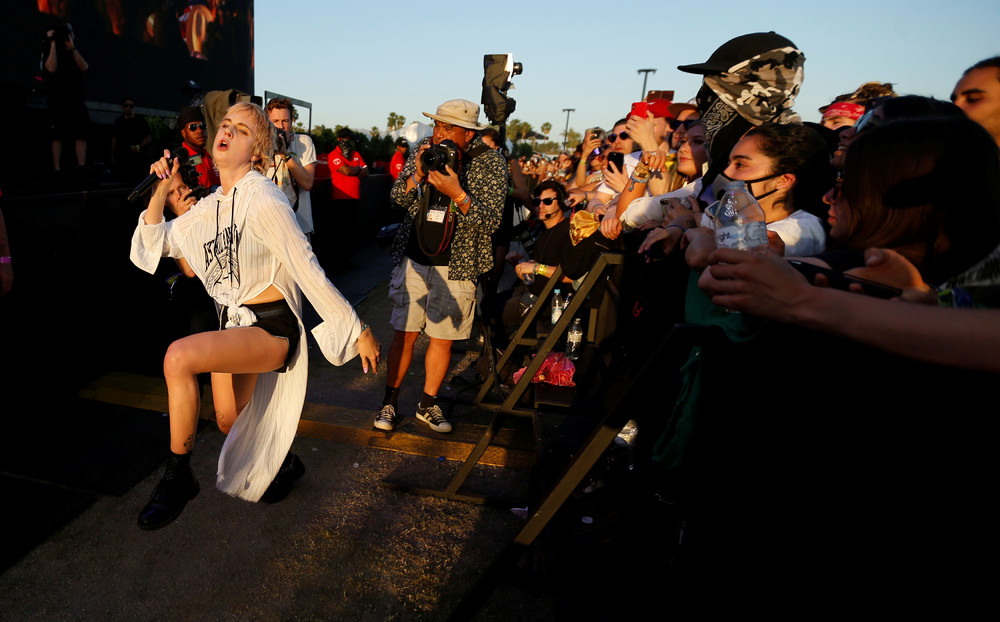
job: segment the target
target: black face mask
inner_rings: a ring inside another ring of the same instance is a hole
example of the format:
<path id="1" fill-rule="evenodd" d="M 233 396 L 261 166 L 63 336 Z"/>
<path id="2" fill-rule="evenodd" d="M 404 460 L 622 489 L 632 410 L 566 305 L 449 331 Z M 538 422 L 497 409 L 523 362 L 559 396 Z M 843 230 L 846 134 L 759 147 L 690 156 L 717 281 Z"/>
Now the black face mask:
<path id="1" fill-rule="evenodd" d="M 773 194 L 779 190 L 778 188 L 757 196 L 753 191 L 752 184 L 762 182 L 782 175 L 785 173 L 776 173 L 771 175 L 751 180 L 743 180 L 746 185 L 748 191 L 755 199 L 759 201 Z M 732 181 L 737 181 L 727 176 L 724 172 L 720 172 L 712 184 L 712 193 L 719 201 L 725 191 L 726 184 Z"/>

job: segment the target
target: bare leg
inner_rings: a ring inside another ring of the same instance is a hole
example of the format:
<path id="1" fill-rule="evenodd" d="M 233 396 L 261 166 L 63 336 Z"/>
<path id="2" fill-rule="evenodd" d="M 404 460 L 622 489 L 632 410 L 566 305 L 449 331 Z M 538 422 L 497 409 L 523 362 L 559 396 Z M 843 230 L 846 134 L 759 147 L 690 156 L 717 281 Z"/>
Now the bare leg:
<path id="1" fill-rule="evenodd" d="M 193 444 L 197 421 L 199 401 L 197 379 L 197 373 L 218 372 L 237 374 L 255 374 L 274 370 L 283 364 L 288 350 L 288 341 L 271 335 L 258 327 L 245 327 L 219 331 L 200 333 L 175 341 L 168 349 L 164 362 L 164 373 L 167 385 L 170 422 L 170 448 L 173 453 L 180 454 L 190 453 Z M 234 381 L 233 401 L 246 389 L 242 382 L 238 389 Z"/>
<path id="2" fill-rule="evenodd" d="M 52 149 L 53 165 L 54 171 L 59 172 L 61 168 L 61 161 L 62 143 L 58 140 L 52 140 Z"/>
<path id="3" fill-rule="evenodd" d="M 244 374 L 212 373 L 212 383 L 213 399 L 215 408 L 217 425 L 223 433 L 228 434 L 239 415 L 251 399 L 256 384 L 258 373 Z"/>
<path id="4" fill-rule="evenodd" d="M 433 397 L 437 395 L 451 362 L 451 356 L 452 340 L 438 339 L 431 337 L 425 356 L 425 379 L 424 392 Z"/>
<path id="5" fill-rule="evenodd" d="M 82 167 L 86 164 L 86 160 L 87 142 L 82 139 L 77 139 L 75 145 L 75 152 L 78 166 Z"/>
<path id="6" fill-rule="evenodd" d="M 391 388 L 399 388 L 412 361 L 414 346 L 420 332 L 406 332 L 396 330 L 389 352 L 388 361 L 387 386 Z"/>

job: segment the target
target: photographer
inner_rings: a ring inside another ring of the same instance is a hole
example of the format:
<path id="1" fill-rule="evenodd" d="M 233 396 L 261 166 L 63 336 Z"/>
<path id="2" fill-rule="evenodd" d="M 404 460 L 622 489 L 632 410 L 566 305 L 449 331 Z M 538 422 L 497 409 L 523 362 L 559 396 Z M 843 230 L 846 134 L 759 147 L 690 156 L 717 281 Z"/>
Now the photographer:
<path id="1" fill-rule="evenodd" d="M 479 106 L 470 101 L 457 99 L 440 104 L 435 114 L 423 113 L 435 121 L 432 139 L 421 142 L 392 188 L 392 200 L 407 211 L 391 250 L 397 265 L 391 276 L 389 296 L 393 306 L 391 321 L 395 331 L 388 362 L 387 384 L 383 405 L 373 424 L 377 429 L 392 430 L 396 422 L 396 409 L 400 386 L 412 359 L 415 341 L 422 330 L 430 337 L 425 358 L 425 385 L 416 416 L 438 432 L 450 432 L 452 428 L 435 402 L 450 363 L 452 341 L 469 338 L 472 328 L 477 278 L 493 267 L 491 236 L 499 224 L 508 185 L 505 159 L 475 134 L 486 127 L 478 122 Z"/>
<path id="2" fill-rule="evenodd" d="M 312 139 L 308 135 L 293 133 L 292 124 L 294 108 L 289 99 L 282 98 L 273 98 L 267 104 L 266 109 L 269 119 L 276 128 L 276 148 L 272 163 L 266 173 L 282 190 L 296 214 L 299 225 L 307 237 L 315 230 L 312 216 L 310 192 L 313 186 L 317 159 Z"/>
<path id="3" fill-rule="evenodd" d="M 220 180 L 211 155 L 205 148 L 207 141 L 206 123 L 199 107 L 183 107 L 179 113 L 178 122 L 183 143 L 182 147 L 187 153 L 185 165 L 194 167 L 197 172 L 197 180 L 192 189 L 196 186 L 206 190 L 205 194 L 213 187 L 220 185 Z M 191 180 L 186 181 L 190 184 Z"/>
<path id="4" fill-rule="evenodd" d="M 71 24 L 66 23 L 46 32 L 47 49 L 43 65 L 49 90 L 49 104 L 51 121 L 53 170 L 57 173 L 61 172 L 62 149 L 63 142 L 74 141 L 76 165 L 82 167 L 86 164 L 87 136 L 90 120 L 84 101 L 85 92 L 84 75 L 90 67 L 77 48 Z"/>

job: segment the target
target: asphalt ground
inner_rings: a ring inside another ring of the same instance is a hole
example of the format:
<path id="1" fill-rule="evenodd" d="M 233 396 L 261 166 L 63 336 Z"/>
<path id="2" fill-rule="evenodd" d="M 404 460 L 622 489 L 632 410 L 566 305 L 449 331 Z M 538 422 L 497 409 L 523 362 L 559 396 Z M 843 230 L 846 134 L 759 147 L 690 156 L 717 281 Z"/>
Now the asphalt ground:
<path id="1" fill-rule="evenodd" d="M 476 354 L 474 346 L 456 347 L 453 369 L 441 393 L 456 429 L 452 435 L 437 434 L 410 415 L 390 434 L 370 428 L 381 399 L 386 369 L 364 375 L 356 361 L 337 369 L 324 361 L 313 346 L 306 408 L 294 448 L 308 469 L 289 497 L 276 505 L 252 504 L 225 495 L 214 488 L 215 464 L 224 436 L 203 419 L 192 462 L 202 490 L 173 524 L 154 533 L 140 530 L 134 521 L 162 473 L 167 436 L 162 379 L 125 374 L 104 374 L 77 395 L 47 406 L 75 424 L 51 426 L 44 415 L 18 418 L 10 434 L 21 442 L 0 457 L 0 492 L 6 501 L 0 524 L 3 572 L 0 576 L 0 620 L 321 619 L 381 620 L 444 619 L 523 523 L 509 508 L 526 505 L 528 470 L 532 461 L 531 422 L 515 420 L 486 461 L 498 466 L 477 466 L 466 488 L 507 502 L 497 507 L 415 495 L 382 485 L 387 480 L 403 486 L 444 489 L 489 417 L 465 404 L 449 405 L 463 384 L 453 380 Z M 385 349 L 391 339 L 385 285 L 391 265 L 385 250 L 372 245 L 353 258 L 359 267 L 331 278 L 374 329 Z M 480 619 L 546 619 L 554 605 L 548 595 L 506 597 L 501 586 Z M 414 406 L 422 388 L 421 342 L 399 403 Z"/>

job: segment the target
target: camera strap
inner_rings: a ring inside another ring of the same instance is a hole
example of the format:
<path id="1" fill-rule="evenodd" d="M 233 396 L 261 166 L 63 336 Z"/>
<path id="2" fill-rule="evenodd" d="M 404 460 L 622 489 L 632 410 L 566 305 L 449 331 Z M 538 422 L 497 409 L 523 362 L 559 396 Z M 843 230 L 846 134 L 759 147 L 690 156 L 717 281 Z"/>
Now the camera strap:
<path id="1" fill-rule="evenodd" d="M 445 195 L 432 187 L 420 197 L 420 209 L 417 215 L 415 225 L 415 233 L 418 246 L 421 252 L 429 258 L 439 256 L 446 252 L 450 245 L 455 226 L 455 216 L 451 207 L 451 200 Z M 443 206 L 444 215 L 441 224 L 443 228 L 440 241 L 435 249 L 428 248 L 425 225 L 428 221 L 428 214 L 433 209 L 439 209 Z"/>

